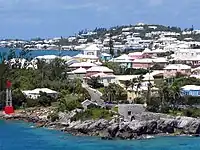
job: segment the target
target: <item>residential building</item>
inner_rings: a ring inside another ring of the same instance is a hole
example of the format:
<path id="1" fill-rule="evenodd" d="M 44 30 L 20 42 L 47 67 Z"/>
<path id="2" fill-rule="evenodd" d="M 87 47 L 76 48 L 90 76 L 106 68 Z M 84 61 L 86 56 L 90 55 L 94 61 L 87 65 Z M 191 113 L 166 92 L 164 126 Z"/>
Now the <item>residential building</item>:
<path id="1" fill-rule="evenodd" d="M 182 96 L 191 96 L 200 97 L 200 86 L 194 85 L 187 85 L 181 88 L 181 92 Z"/>
<path id="2" fill-rule="evenodd" d="M 47 95 L 53 97 L 53 98 L 57 98 L 58 96 L 58 92 L 52 90 L 47 88 L 37 88 L 37 89 L 25 91 L 22 91 L 23 94 L 28 98 L 32 99 L 36 99 L 40 97 L 40 92 L 46 93 Z"/>
<path id="3" fill-rule="evenodd" d="M 179 64 L 171 64 L 167 66 L 164 68 L 164 78 L 167 78 L 174 77 L 178 74 L 176 73 L 180 73 L 180 74 L 188 76 L 191 75 L 191 67 L 187 65 Z"/>
<path id="4" fill-rule="evenodd" d="M 99 78 L 99 82 L 103 84 L 105 86 L 107 86 L 111 83 L 117 83 L 117 81 L 116 76 L 112 74 L 98 73 L 91 76 L 92 77 L 98 77 Z"/>
<path id="5" fill-rule="evenodd" d="M 136 69 L 143 68 L 143 69 L 147 69 L 152 67 L 156 64 L 159 64 L 161 67 L 165 67 L 168 62 L 166 58 L 160 57 L 158 58 L 153 59 L 151 58 L 136 59 L 135 59 L 132 64 L 132 67 Z"/>
<path id="6" fill-rule="evenodd" d="M 99 58 L 101 54 L 101 52 L 100 54 L 101 50 L 96 44 L 92 44 L 90 45 L 83 50 L 83 54 L 86 55 L 90 55 L 95 56 Z"/>
<path id="7" fill-rule="evenodd" d="M 119 114 L 123 117 L 125 121 L 130 121 L 135 119 L 134 116 L 135 114 L 139 114 L 145 112 L 145 110 L 146 110 L 144 106 L 139 104 L 122 104 L 118 105 L 118 110 Z"/>
<path id="8" fill-rule="evenodd" d="M 94 66 L 92 67 L 87 70 L 86 77 L 91 77 L 91 76 L 96 74 L 99 73 L 111 74 L 111 75 L 115 72 L 107 67 L 103 66 Z"/>
<path id="9" fill-rule="evenodd" d="M 111 60 L 112 58 L 112 56 L 110 54 L 106 53 L 102 53 L 101 56 L 101 61 L 105 62 Z"/>

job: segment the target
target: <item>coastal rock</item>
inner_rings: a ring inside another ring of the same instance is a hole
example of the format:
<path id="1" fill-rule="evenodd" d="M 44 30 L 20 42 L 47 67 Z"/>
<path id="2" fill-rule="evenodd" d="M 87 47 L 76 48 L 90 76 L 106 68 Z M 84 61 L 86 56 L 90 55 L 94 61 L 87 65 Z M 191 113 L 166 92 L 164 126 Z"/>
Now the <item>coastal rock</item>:
<path id="1" fill-rule="evenodd" d="M 87 128 L 92 131 L 94 130 L 97 131 L 101 131 L 107 129 L 109 126 L 110 125 L 108 120 L 102 119 L 95 121 Z"/>
<path id="2" fill-rule="evenodd" d="M 183 129 L 184 128 L 190 123 L 195 120 L 194 118 L 190 117 L 179 117 L 175 118 L 177 119 L 177 128 L 179 129 Z"/>
<path id="3" fill-rule="evenodd" d="M 157 127 L 161 134 L 162 133 L 174 133 L 175 132 L 175 128 L 177 125 L 177 121 L 173 119 L 162 119 L 158 121 L 158 127 Z"/>
<path id="4" fill-rule="evenodd" d="M 119 124 L 117 123 L 113 124 L 108 128 L 108 133 L 109 133 L 111 137 L 115 137 L 119 129 Z"/>
<path id="5" fill-rule="evenodd" d="M 151 120 L 153 121 L 148 121 L 146 124 L 146 128 L 147 126 L 146 130 L 146 134 L 157 134 L 157 125 L 158 125 L 157 121 Z"/>
<path id="6" fill-rule="evenodd" d="M 194 120 L 188 123 L 184 128 L 184 133 L 188 134 L 199 135 L 200 133 L 200 120 L 196 120 L 198 119 Z"/>

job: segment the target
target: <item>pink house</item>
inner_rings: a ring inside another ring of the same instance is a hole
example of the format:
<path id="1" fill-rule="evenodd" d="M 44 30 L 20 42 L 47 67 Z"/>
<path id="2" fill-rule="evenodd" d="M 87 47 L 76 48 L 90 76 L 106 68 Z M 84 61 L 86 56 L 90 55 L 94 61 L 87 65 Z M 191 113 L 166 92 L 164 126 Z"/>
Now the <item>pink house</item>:
<path id="1" fill-rule="evenodd" d="M 147 69 L 153 66 L 153 62 L 152 59 L 135 59 L 133 62 L 132 67 L 136 69 L 143 68 L 143 69 Z"/>
<path id="2" fill-rule="evenodd" d="M 164 68 L 164 78 L 168 78 L 173 77 L 177 75 L 177 73 L 180 73 L 187 76 L 191 75 L 191 67 L 187 65 L 179 64 L 171 64 L 167 66 Z"/>
<path id="3" fill-rule="evenodd" d="M 113 74 L 114 71 L 104 66 L 95 66 L 93 67 L 92 67 L 87 70 L 86 77 L 92 77 L 90 76 L 94 75 L 98 73 Z"/>
<path id="4" fill-rule="evenodd" d="M 140 68 L 147 69 L 152 67 L 156 64 L 162 65 L 163 66 L 167 66 L 165 65 L 169 62 L 165 59 L 167 58 L 165 58 L 159 57 L 161 58 L 156 58 L 154 59 L 150 58 L 136 59 L 133 61 L 133 65 L 132 63 L 133 68 L 137 69 Z"/>
<path id="5" fill-rule="evenodd" d="M 136 52 L 132 53 L 129 53 L 128 55 L 131 60 L 140 59 L 144 58 L 144 56 L 143 52 Z"/>

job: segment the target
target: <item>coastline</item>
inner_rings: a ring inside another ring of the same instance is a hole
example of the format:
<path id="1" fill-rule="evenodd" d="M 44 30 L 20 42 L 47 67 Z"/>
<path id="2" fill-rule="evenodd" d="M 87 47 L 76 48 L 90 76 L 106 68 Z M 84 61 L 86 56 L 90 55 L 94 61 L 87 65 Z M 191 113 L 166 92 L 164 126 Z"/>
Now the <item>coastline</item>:
<path id="1" fill-rule="evenodd" d="M 104 140 L 114 140 L 118 139 L 123 140 L 134 140 L 149 139 L 157 137 L 173 136 L 174 137 L 184 136 L 188 136 L 200 137 L 200 120 L 198 119 L 186 117 L 177 117 L 169 116 L 164 114 L 146 113 L 148 114 L 140 114 L 140 117 L 143 118 L 142 120 L 135 120 L 131 122 L 127 122 L 123 121 L 119 122 L 115 120 L 117 119 L 109 120 L 101 119 L 97 120 L 73 121 L 69 121 L 69 117 L 67 120 L 60 119 L 57 121 L 53 122 L 46 117 L 39 115 L 32 115 L 39 113 L 35 113 L 43 110 L 47 115 L 47 110 L 40 109 L 35 111 L 30 115 L 28 112 L 27 114 L 23 113 L 17 113 L 13 115 L 6 115 L 2 113 L 0 115 L 0 119 L 5 120 L 18 121 L 22 121 L 26 122 L 33 123 L 35 128 L 39 128 L 43 127 L 48 129 L 61 131 L 75 136 L 87 136 L 98 137 Z M 144 115 L 148 118 L 143 119 Z M 153 114 L 155 116 L 149 116 Z M 67 117 L 70 115 L 68 113 Z"/>

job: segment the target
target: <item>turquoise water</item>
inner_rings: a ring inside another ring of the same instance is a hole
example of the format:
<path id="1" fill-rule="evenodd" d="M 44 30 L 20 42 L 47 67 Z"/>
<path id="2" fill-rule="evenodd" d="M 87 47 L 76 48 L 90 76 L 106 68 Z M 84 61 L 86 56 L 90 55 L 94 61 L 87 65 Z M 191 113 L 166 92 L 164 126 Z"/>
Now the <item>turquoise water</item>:
<path id="1" fill-rule="evenodd" d="M 35 57 L 45 55 L 55 55 L 66 56 L 66 55 L 70 56 L 74 56 L 80 53 L 80 51 L 74 51 L 62 50 L 61 52 L 58 50 L 35 50 L 30 52 L 30 56 L 34 58 Z M 6 52 L 6 54 L 9 50 L 10 49 L 4 48 L 0 48 L 0 53 Z M 19 54 L 21 50 L 17 49 L 16 50 L 16 55 L 20 55 Z"/>
<path id="2" fill-rule="evenodd" d="M 103 141 L 98 138 L 86 137 L 76 137 L 65 134 L 58 131 L 49 130 L 45 129 L 35 129 L 30 127 L 32 125 L 18 122 L 0 121 L 0 150 L 200 150 L 200 138 L 184 137 L 164 137 L 150 140 L 132 141 Z"/>

